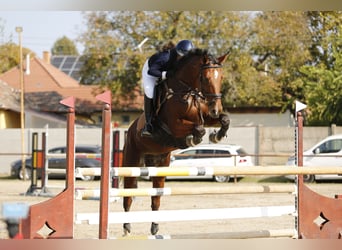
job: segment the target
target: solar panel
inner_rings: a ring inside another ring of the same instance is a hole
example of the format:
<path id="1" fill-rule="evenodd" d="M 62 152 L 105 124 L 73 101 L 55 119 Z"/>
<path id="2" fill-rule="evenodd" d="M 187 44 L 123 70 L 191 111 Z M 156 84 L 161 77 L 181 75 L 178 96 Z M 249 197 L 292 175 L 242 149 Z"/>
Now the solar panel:
<path id="1" fill-rule="evenodd" d="M 81 59 L 81 56 L 61 55 L 51 56 L 51 64 L 71 77 L 78 81 L 80 81 L 80 71 L 83 65 L 83 63 Z"/>

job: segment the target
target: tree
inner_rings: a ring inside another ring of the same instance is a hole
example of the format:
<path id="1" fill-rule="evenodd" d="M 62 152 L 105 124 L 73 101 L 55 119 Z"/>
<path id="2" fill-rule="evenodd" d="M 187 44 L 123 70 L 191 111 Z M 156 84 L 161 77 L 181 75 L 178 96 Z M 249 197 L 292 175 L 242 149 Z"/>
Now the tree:
<path id="1" fill-rule="evenodd" d="M 254 28 L 254 33 L 252 37 L 251 48 L 255 62 L 255 69 L 262 72 L 267 68 L 267 74 L 278 86 L 278 93 L 273 99 L 277 107 L 279 105 L 286 109 L 293 109 L 294 99 L 303 99 L 303 84 L 300 78 L 299 71 L 300 67 L 304 65 L 310 58 L 310 54 L 308 48 L 310 45 L 310 35 L 307 18 L 304 12 L 285 11 L 259 12 L 253 22 Z"/>
<path id="2" fill-rule="evenodd" d="M 190 39 L 197 47 L 208 48 L 210 52 L 218 56 L 224 53 L 230 48 L 234 46 L 243 46 L 242 42 L 248 39 L 240 39 L 247 35 L 248 22 L 246 21 L 249 17 L 247 14 L 238 12 L 222 12 L 202 11 L 198 12 L 180 11 L 165 12 L 153 11 L 120 11 L 118 12 L 92 12 L 86 14 L 88 29 L 81 37 L 85 48 L 85 66 L 82 71 L 83 75 L 81 83 L 86 84 L 99 84 L 102 86 L 106 86 L 112 89 L 114 96 L 125 95 L 140 86 L 140 75 L 143 64 L 147 58 L 158 50 L 166 43 L 171 41 L 175 43 L 180 40 L 185 39 Z M 149 40 L 141 47 L 137 46 L 146 38 Z M 228 67 L 224 69 L 228 72 Z M 241 23 L 237 23 L 239 19 Z"/>
<path id="3" fill-rule="evenodd" d="M 341 74 L 342 70 L 342 22 L 341 11 L 336 12 L 308 12 L 308 16 L 311 24 L 312 42 L 310 49 L 312 56 L 312 60 L 306 65 L 301 68 L 302 78 L 304 83 L 305 95 L 305 100 L 308 105 L 308 122 L 312 125 L 328 125 L 333 124 L 342 125 L 342 78 Z"/>
<path id="4" fill-rule="evenodd" d="M 14 67 L 19 65 L 20 60 L 19 59 L 19 46 L 11 42 L 2 45 L 0 45 L 0 73 L 3 73 Z M 24 59 L 28 53 L 32 57 L 36 56 L 35 55 L 32 51 L 26 48 L 23 48 L 23 57 Z"/>
<path id="5" fill-rule="evenodd" d="M 19 55 L 19 45 L 16 44 L 11 41 L 11 39 L 7 40 L 4 36 L 3 32 L 4 28 L 4 24 L 2 19 L 0 17 L 0 37 L 1 41 L 0 50 L 0 74 L 5 72 L 14 67 L 19 65 L 20 60 Z M 24 59 L 28 53 L 31 57 L 36 55 L 36 54 L 27 48 L 23 47 L 23 49 L 22 47 L 23 54 Z"/>
<path id="6" fill-rule="evenodd" d="M 112 90 L 114 98 L 118 98 L 123 95 L 135 98 L 133 90 L 139 89 L 141 68 L 146 59 L 155 52 L 165 43 L 171 41 L 175 43 L 182 39 L 191 39 L 197 47 L 206 48 L 213 54 L 219 56 L 229 49 L 231 53 L 224 67 L 225 73 L 222 90 L 223 94 L 222 102 L 225 108 L 246 106 L 273 107 L 280 107 L 294 111 L 294 101 L 297 100 L 309 103 L 312 121 L 320 119 L 325 114 L 324 122 L 340 120 L 339 115 L 333 115 L 334 110 L 340 110 L 339 89 L 335 89 L 338 96 L 331 95 L 328 99 L 327 93 L 323 93 L 324 89 L 333 89 L 330 83 L 340 84 L 338 56 L 341 52 L 340 38 L 341 20 L 341 13 L 331 12 L 327 13 L 319 12 L 284 11 L 246 12 L 219 11 L 118 11 L 114 12 L 88 12 L 84 15 L 87 21 L 88 29 L 81 37 L 85 50 L 85 64 L 81 82 L 85 84 L 97 84 Z M 325 87 L 317 88 L 317 96 L 311 89 L 317 81 L 324 83 Z M 323 96 L 321 107 L 327 107 L 319 112 L 316 99 Z M 319 118 L 313 114 L 321 114 Z M 139 46 L 142 41 L 146 42 Z"/>
<path id="7" fill-rule="evenodd" d="M 52 55 L 79 55 L 79 53 L 74 42 L 65 36 L 64 36 L 61 38 L 57 39 L 53 46 L 51 50 Z"/>

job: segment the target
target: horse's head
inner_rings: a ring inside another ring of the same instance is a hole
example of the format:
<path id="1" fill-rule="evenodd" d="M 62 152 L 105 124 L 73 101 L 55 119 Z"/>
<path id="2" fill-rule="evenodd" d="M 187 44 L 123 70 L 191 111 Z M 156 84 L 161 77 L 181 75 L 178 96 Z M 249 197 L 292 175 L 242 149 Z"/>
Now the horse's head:
<path id="1" fill-rule="evenodd" d="M 203 63 L 201 66 L 200 82 L 201 86 L 200 89 L 204 96 L 208 106 L 209 115 L 213 118 L 217 118 L 222 111 L 222 107 L 221 96 L 222 98 L 221 88 L 223 76 L 223 68 L 222 63 L 227 59 L 228 53 L 218 58 L 216 58 L 209 54 L 204 56 Z"/>
<path id="2" fill-rule="evenodd" d="M 196 49 L 191 51 L 184 57 L 180 60 L 178 64 L 176 69 L 176 73 L 175 77 L 181 82 L 186 84 L 192 91 L 197 91 L 200 96 L 204 99 L 208 106 L 208 111 L 209 115 L 213 118 L 217 118 L 222 111 L 221 95 L 221 87 L 223 75 L 223 69 L 222 63 L 227 59 L 228 53 L 218 58 L 216 58 L 210 54 L 205 50 Z"/>

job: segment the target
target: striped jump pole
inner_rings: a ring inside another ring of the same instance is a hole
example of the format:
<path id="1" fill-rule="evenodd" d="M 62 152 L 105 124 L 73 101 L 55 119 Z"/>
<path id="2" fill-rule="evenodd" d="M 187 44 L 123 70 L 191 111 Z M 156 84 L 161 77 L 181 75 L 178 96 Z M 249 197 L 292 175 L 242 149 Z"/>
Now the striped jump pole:
<path id="1" fill-rule="evenodd" d="M 245 194 L 268 193 L 296 193 L 296 185 L 257 185 L 249 186 L 245 186 L 230 186 L 210 187 L 188 188 L 184 187 L 162 188 L 141 188 L 123 189 L 111 188 L 109 191 L 109 197 L 142 196 L 155 196 L 188 195 L 198 195 L 221 194 Z M 84 199 L 99 199 L 101 191 L 100 189 L 75 189 L 75 198 L 79 200 Z"/>
<path id="2" fill-rule="evenodd" d="M 253 231 L 233 232 L 226 232 L 206 233 L 186 234 L 164 235 L 131 235 L 119 237 L 112 237 L 109 239 L 130 240 L 143 240 L 174 239 L 249 239 L 254 238 L 252 239 L 259 238 L 296 238 L 297 233 L 295 229 L 276 229 L 272 230 L 257 230 Z"/>
<path id="3" fill-rule="evenodd" d="M 296 213 L 296 208 L 292 205 L 288 206 L 275 206 L 253 207 L 222 208 L 200 209 L 172 210 L 144 211 L 118 212 L 109 213 L 108 222 L 112 224 L 130 223 L 155 222 L 164 222 L 187 221 L 212 220 L 232 219 L 249 218 L 272 217 L 288 215 L 292 215 Z M 77 213 L 75 221 L 78 225 L 85 221 L 89 224 L 99 224 L 99 213 Z"/>
<path id="4" fill-rule="evenodd" d="M 111 174 L 114 176 L 129 177 L 150 176 L 148 177 L 159 176 L 194 176 L 217 175 L 292 175 L 315 174 L 342 174 L 342 167 L 303 167 L 299 168 L 295 166 L 263 166 L 241 167 L 221 167 L 209 166 L 207 167 L 178 167 L 174 168 L 168 167 L 145 167 L 141 168 L 137 167 L 126 167 L 112 168 Z M 76 168 L 76 175 L 86 175 L 101 176 L 101 170 L 96 168 Z"/>

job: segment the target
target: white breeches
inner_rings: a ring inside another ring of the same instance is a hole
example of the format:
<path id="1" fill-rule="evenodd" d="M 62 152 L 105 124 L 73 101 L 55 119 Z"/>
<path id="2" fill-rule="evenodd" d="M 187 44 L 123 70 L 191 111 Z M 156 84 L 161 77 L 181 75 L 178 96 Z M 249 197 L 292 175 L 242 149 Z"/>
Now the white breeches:
<path id="1" fill-rule="evenodd" d="M 152 99 L 154 95 L 154 89 L 157 84 L 158 77 L 156 77 L 152 76 L 147 73 L 149 68 L 148 65 L 148 61 L 147 59 L 143 67 L 142 74 L 142 83 L 144 90 L 145 95 L 149 98 Z"/>

